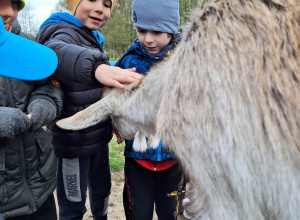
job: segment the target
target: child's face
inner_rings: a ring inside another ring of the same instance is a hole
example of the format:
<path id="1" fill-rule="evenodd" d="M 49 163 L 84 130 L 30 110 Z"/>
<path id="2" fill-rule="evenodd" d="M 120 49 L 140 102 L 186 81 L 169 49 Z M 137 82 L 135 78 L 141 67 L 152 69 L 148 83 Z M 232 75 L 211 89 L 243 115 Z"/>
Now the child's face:
<path id="1" fill-rule="evenodd" d="M 112 6 L 111 0 L 82 0 L 79 4 L 74 15 L 83 25 L 92 30 L 97 30 L 100 28 L 104 26 L 110 17 L 111 13 L 111 4 Z"/>
<path id="2" fill-rule="evenodd" d="M 169 45 L 171 38 L 170 34 L 164 32 L 160 32 L 149 30 L 141 29 L 137 28 L 137 36 L 140 42 L 148 52 L 149 54 L 154 55 L 158 53 L 163 50 L 163 49 Z"/>
<path id="3" fill-rule="evenodd" d="M 4 24 L 4 26 L 7 31 L 11 31 L 12 24 L 14 23 L 18 15 L 18 7 L 19 1 L 17 0 L 0 0 L 0 15 Z"/>

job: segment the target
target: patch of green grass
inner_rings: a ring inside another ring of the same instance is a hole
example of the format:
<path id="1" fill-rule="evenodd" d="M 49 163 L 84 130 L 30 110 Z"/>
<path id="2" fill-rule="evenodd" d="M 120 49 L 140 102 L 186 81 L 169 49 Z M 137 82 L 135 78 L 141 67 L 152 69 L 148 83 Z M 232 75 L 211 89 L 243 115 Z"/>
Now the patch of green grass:
<path id="1" fill-rule="evenodd" d="M 125 161 L 124 154 L 123 156 L 124 150 L 125 142 L 118 144 L 116 140 L 116 139 L 115 135 L 110 142 L 109 145 L 109 157 L 111 169 L 111 171 L 120 171 L 123 169 Z"/>

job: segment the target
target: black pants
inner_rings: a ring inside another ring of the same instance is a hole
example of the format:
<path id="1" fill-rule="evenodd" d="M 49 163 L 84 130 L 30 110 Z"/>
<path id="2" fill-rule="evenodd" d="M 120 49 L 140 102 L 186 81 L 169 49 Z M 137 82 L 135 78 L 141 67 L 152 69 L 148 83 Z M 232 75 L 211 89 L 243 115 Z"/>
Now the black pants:
<path id="1" fill-rule="evenodd" d="M 70 175 L 69 171 L 65 169 L 63 163 L 67 163 L 65 159 L 58 157 L 57 182 L 57 196 L 59 207 L 59 219 L 62 220 L 76 219 L 81 220 L 86 211 L 85 205 L 87 194 L 87 187 L 89 192 L 90 209 L 95 220 L 107 220 L 108 202 L 111 186 L 111 177 L 109 159 L 109 149 L 107 144 L 101 150 L 89 156 L 78 158 L 78 161 L 72 165 L 72 172 L 74 171 L 79 177 L 76 183 L 77 189 L 81 191 L 80 196 L 81 198 L 77 201 L 71 201 L 66 194 L 69 190 L 65 188 L 66 184 L 64 184 L 64 175 Z"/>
<path id="2" fill-rule="evenodd" d="M 52 194 L 39 209 L 35 212 L 29 215 L 22 216 L 11 218 L 8 219 L 10 220 L 57 220 L 56 207 L 54 198 L 53 194 Z"/>
<path id="3" fill-rule="evenodd" d="M 160 171 L 152 171 L 145 168 L 130 158 L 125 158 L 125 181 L 123 193 L 123 202 L 126 218 L 130 220 L 152 220 L 153 216 L 154 205 L 155 203 L 155 209 L 159 220 L 168 220 L 177 219 L 179 204 L 178 196 L 182 192 L 184 185 L 183 176 L 179 169 L 179 166 L 176 164 L 166 170 Z"/>

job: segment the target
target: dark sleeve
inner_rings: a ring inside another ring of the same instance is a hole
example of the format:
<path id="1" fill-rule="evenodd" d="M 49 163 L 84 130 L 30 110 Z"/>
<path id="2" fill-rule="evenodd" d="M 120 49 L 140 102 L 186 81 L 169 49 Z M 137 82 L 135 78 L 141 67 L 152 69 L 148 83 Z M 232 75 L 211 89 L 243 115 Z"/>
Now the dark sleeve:
<path id="1" fill-rule="evenodd" d="M 136 72 L 144 75 L 147 73 L 153 64 L 154 63 L 150 61 L 152 60 L 143 59 L 139 57 L 136 55 L 130 54 L 126 54 L 128 55 L 124 55 L 117 63 L 116 66 L 118 66 L 123 69 L 136 68 Z"/>
<path id="2" fill-rule="evenodd" d="M 93 76 L 94 80 L 98 81 L 97 80 L 95 77 L 95 73 L 98 66 L 102 64 L 110 65 L 110 64 L 104 61 L 97 61 L 99 62 L 95 62 L 93 67 L 92 70 L 92 78 Z M 102 86 L 102 87 L 104 86 L 100 83 Z"/>
<path id="3" fill-rule="evenodd" d="M 44 44 L 49 47 L 55 51 L 58 57 L 59 63 L 57 68 L 53 76 L 60 82 L 76 82 L 89 85 L 99 84 L 99 82 L 95 80 L 95 74 L 94 70 L 98 62 L 107 62 L 108 64 L 107 56 L 105 53 L 96 48 L 88 48 L 81 46 L 75 44 L 79 43 L 70 35 L 66 33 L 59 33 Z"/>
<path id="4" fill-rule="evenodd" d="M 126 69 L 136 67 L 129 61 L 132 59 L 130 59 L 132 55 L 128 54 L 124 54 L 126 55 L 123 55 L 121 59 L 118 61 L 116 61 L 118 62 L 114 65 L 117 66 L 123 69 Z"/>

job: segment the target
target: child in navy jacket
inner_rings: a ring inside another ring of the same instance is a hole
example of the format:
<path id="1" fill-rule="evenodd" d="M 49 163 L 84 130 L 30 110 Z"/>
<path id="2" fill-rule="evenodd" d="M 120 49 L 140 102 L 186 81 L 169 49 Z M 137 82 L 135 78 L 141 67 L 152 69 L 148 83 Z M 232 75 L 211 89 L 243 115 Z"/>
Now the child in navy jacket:
<path id="1" fill-rule="evenodd" d="M 135 219 L 152 220 L 154 205 L 159 219 L 165 219 L 167 220 L 176 219 L 178 214 L 179 201 L 178 197 L 184 191 L 184 179 L 174 153 L 160 143 L 156 149 L 148 148 L 146 152 L 135 152 L 133 149 L 133 140 L 127 140 L 124 153 L 125 157 L 125 181 L 123 195 L 123 203 L 126 215 L 126 219 Z M 170 53 L 181 39 L 181 35 L 177 35 L 179 26 L 179 2 L 175 0 L 166 0 L 162 1 L 154 0 L 134 0 L 133 7 L 133 17 L 138 37 L 117 63 L 116 66 L 126 69 L 135 67 L 137 72 L 146 75 L 152 67 Z"/>

